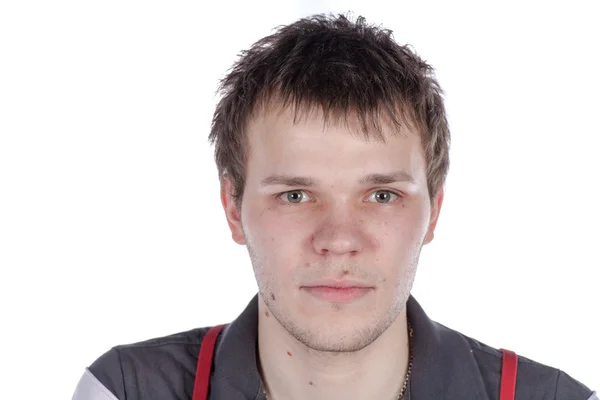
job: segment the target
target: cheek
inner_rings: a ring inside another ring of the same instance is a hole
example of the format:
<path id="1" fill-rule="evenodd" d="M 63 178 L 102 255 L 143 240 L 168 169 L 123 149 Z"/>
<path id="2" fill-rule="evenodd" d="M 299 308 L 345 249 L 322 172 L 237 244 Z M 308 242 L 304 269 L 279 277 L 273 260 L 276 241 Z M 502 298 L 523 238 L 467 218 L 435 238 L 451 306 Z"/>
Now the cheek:
<path id="1" fill-rule="evenodd" d="M 307 231 L 306 220 L 280 215 L 270 208 L 265 208 L 257 212 L 249 212 L 246 221 L 246 237 L 249 246 L 253 247 L 254 250 L 261 259 L 261 268 L 276 269 L 273 273 L 283 272 L 283 271 L 294 268 L 293 260 L 301 259 L 302 252 L 306 243 Z"/>
<path id="2" fill-rule="evenodd" d="M 300 225 L 300 221 L 297 221 L 292 218 L 285 218 L 275 212 L 267 209 L 266 211 L 261 213 L 260 217 L 256 221 L 255 228 L 254 230 L 259 237 L 263 245 L 277 248 L 281 246 L 288 246 L 292 243 L 298 244 L 296 243 L 302 235 L 304 227 Z"/>
<path id="3" fill-rule="evenodd" d="M 427 223 L 416 213 L 402 213 L 381 221 L 376 227 L 376 230 L 373 235 L 377 237 L 377 245 L 380 253 L 384 253 L 387 257 L 399 257 L 401 258 L 413 256 L 416 251 L 418 252 L 424 239 L 427 229 Z"/>

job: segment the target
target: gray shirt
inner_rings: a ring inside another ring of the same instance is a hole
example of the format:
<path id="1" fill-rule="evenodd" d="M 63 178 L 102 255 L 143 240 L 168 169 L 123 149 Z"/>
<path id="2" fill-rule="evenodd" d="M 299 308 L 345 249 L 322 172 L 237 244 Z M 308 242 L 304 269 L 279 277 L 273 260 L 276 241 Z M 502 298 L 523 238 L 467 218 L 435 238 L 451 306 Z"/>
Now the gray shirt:
<path id="1" fill-rule="evenodd" d="M 76 389 L 73 400 L 191 400 L 199 351 L 202 339 L 209 328 L 205 327 L 164 337 L 127 345 L 116 346 L 97 359 L 84 373 Z M 429 319 L 412 295 L 407 304 L 407 314 L 414 331 L 413 350 L 414 354 L 413 367 L 408 390 L 408 398 L 414 400 L 430 399 L 465 400 L 493 400 L 499 398 L 502 352 Z M 222 331 L 217 342 L 210 384 L 209 400 L 265 400 L 257 361 L 258 299 L 256 295 L 244 311 Z M 519 356 L 516 396 L 516 400 L 600 400 L 594 392 L 562 371 Z"/>

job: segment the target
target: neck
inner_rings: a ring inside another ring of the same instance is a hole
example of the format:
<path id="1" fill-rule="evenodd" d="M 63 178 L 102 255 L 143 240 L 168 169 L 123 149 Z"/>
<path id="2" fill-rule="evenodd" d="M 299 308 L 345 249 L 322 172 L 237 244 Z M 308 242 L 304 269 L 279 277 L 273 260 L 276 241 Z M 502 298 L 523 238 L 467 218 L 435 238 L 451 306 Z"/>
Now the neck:
<path id="1" fill-rule="evenodd" d="M 373 342 L 362 350 L 346 353 L 329 353 L 317 351 L 309 348 L 297 340 L 272 317 L 268 318 L 264 315 L 268 309 L 260 299 L 259 310 L 258 346 L 261 372 L 269 400 L 287 399 L 294 400 L 307 399 L 322 400 L 335 398 L 354 399 L 374 398 L 396 400 L 402 388 L 407 373 L 409 361 L 409 344 L 406 311 L 402 312 L 387 330 Z"/>

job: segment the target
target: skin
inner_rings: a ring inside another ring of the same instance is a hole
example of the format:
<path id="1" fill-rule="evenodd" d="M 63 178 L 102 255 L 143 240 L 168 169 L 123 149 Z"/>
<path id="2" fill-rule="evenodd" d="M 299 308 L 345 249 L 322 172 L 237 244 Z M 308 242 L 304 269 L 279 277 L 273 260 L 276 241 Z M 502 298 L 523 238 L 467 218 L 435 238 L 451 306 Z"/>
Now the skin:
<path id="1" fill-rule="evenodd" d="M 366 398 L 395 399 L 401 388 L 408 364 L 408 337 L 405 305 L 412 287 L 422 246 L 431 242 L 443 200 L 443 190 L 439 190 L 431 202 L 427 187 L 426 164 L 419 135 L 408 130 L 399 134 L 384 124 L 385 142 L 353 134 L 344 124 L 324 124 L 322 116 L 315 110 L 293 124 L 293 114 L 288 110 L 282 113 L 268 110 L 249 122 L 247 134 L 249 144 L 245 187 L 241 207 L 237 207 L 230 194 L 233 186 L 226 176 L 222 181 L 221 198 L 234 242 L 247 246 L 259 288 L 259 350 L 260 368 L 270 399 L 362 399 Z M 370 287 L 364 296 L 350 302 L 334 302 L 315 297 L 307 288 L 320 279 L 356 280 Z M 375 174 L 391 176 L 397 173 L 390 181 L 364 179 Z M 301 177 L 309 180 L 289 179 L 281 177 Z"/>

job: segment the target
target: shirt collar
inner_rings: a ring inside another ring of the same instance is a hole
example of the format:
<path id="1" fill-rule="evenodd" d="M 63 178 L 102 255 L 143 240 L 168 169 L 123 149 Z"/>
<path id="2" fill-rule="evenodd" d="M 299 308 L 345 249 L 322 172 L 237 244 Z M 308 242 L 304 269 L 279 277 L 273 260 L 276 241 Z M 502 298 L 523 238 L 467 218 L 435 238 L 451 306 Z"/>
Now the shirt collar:
<path id="1" fill-rule="evenodd" d="M 473 355 L 471 347 L 463 335 L 440 324 L 431 320 L 416 300 L 411 296 L 407 303 L 407 315 L 413 327 L 414 336 L 413 340 L 414 352 L 413 369 L 410 382 L 410 397 L 417 399 L 431 399 L 464 400 L 469 399 L 488 400 L 487 394 L 479 368 Z"/>
<path id="2" fill-rule="evenodd" d="M 255 295 L 246 308 L 233 322 L 224 328 L 217 343 L 214 358 L 214 369 L 210 383 L 210 400 L 226 399 L 231 400 L 244 400 L 248 399 L 265 400 L 262 382 L 258 369 L 258 295 Z"/>
<path id="3" fill-rule="evenodd" d="M 409 387 L 409 399 L 432 399 L 443 398 L 449 400 L 463 400 L 467 399 L 488 400 L 483 380 L 469 344 L 463 335 L 429 319 L 425 312 L 412 295 L 407 303 L 407 314 L 414 330 L 413 349 L 414 354 L 412 371 Z M 258 295 L 255 295 L 246 308 L 231 324 L 225 327 L 219 338 L 215 354 L 214 371 L 211 378 L 211 400 L 227 399 L 232 400 L 242 399 L 265 400 L 258 365 L 257 341 L 258 337 Z"/>

